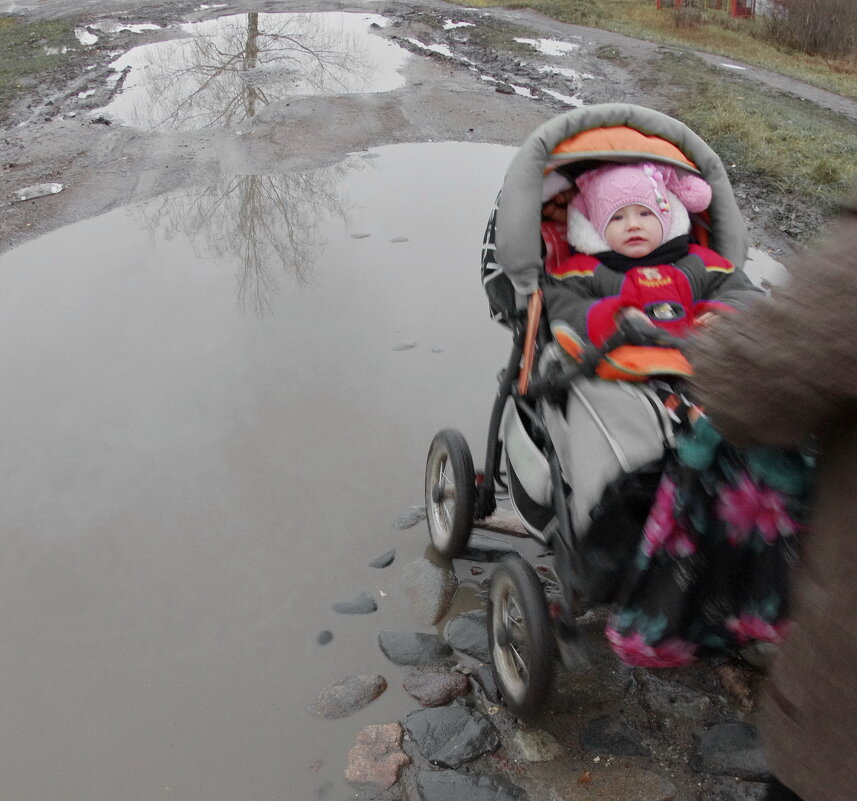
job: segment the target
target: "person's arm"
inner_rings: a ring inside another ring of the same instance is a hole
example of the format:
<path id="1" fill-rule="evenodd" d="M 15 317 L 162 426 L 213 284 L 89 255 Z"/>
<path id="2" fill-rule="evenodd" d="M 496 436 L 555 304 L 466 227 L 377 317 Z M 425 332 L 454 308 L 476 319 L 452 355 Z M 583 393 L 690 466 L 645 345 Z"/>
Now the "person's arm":
<path id="1" fill-rule="evenodd" d="M 853 339 L 857 328 L 857 213 L 852 209 L 829 231 L 829 243 L 821 252 L 806 253 L 793 269 L 790 281 L 770 298 L 760 299 L 747 311 L 716 320 L 709 329 L 699 335 L 689 355 L 694 368 L 697 397 L 722 433 L 739 446 L 752 443 L 780 446 L 796 446 L 857 397 L 857 348 Z"/>

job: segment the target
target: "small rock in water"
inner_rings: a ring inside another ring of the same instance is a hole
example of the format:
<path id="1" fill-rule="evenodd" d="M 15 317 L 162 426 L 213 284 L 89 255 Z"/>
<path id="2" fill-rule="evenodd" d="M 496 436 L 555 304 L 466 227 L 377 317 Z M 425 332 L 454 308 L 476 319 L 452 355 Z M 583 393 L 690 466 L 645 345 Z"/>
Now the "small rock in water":
<path id="1" fill-rule="evenodd" d="M 447 641 L 455 650 L 473 657 L 484 663 L 490 663 L 487 623 L 487 614 L 485 610 L 480 609 L 466 612 L 458 615 L 448 622 L 443 635 Z"/>
<path id="2" fill-rule="evenodd" d="M 418 341 L 410 339 L 412 340 L 404 340 L 392 348 L 395 351 L 404 351 L 412 349 L 416 347 Z"/>
<path id="3" fill-rule="evenodd" d="M 60 193 L 64 188 L 63 184 L 59 183 L 44 183 L 27 187 L 20 189 L 13 193 L 13 199 L 16 201 L 23 201 Z"/>
<path id="4" fill-rule="evenodd" d="M 365 233 L 362 232 L 358 233 L 354 233 L 350 234 L 350 237 L 353 238 L 358 239 L 367 238 L 371 235 L 369 233 Z"/>
<path id="5" fill-rule="evenodd" d="M 417 618 L 427 625 L 433 625 L 445 615 L 451 606 L 459 584 L 458 578 L 453 571 L 436 565 L 426 558 L 420 558 L 406 565 L 402 572 L 400 583 Z"/>
<path id="6" fill-rule="evenodd" d="M 456 662 L 451 648 L 439 635 L 414 632 L 400 632 L 387 630 L 379 633 L 378 638 L 380 649 L 389 660 L 398 665 L 420 667 L 448 667 Z"/>
<path id="7" fill-rule="evenodd" d="M 317 641 L 319 645 L 325 645 L 331 642 L 333 638 L 333 634 L 328 630 L 324 630 L 319 633 L 317 637 Z"/>
<path id="8" fill-rule="evenodd" d="M 445 705 L 454 699 L 467 694 L 470 690 L 470 683 L 466 676 L 457 672 L 444 672 L 431 671 L 427 672 L 414 672 L 407 675 L 403 681 L 403 687 L 406 692 L 426 707 L 433 707 Z"/>
<path id="9" fill-rule="evenodd" d="M 332 606 L 333 610 L 341 614 L 368 614 L 377 610 L 377 604 L 370 594 L 361 591 L 353 600 L 334 603 Z"/>
<path id="10" fill-rule="evenodd" d="M 351 784 L 366 792 L 384 792 L 398 781 L 402 768 L 410 763 L 410 759 L 401 749 L 403 733 L 399 722 L 368 726 L 358 733 L 355 744 L 349 752 L 344 777 Z"/>
<path id="11" fill-rule="evenodd" d="M 426 519 L 426 512 L 425 507 L 414 507 L 398 516 L 392 524 L 398 530 L 404 530 L 413 527 L 422 521 Z"/>
<path id="12" fill-rule="evenodd" d="M 347 677 L 327 687 L 320 692 L 317 701 L 307 709 L 318 718 L 335 719 L 345 717 L 366 706 L 383 693 L 387 687 L 387 683 L 383 676 L 375 674 L 362 674 Z"/>
<path id="13" fill-rule="evenodd" d="M 377 568 L 383 568 L 389 566 L 394 561 L 396 550 L 392 549 L 370 561 L 369 566 Z"/>
<path id="14" fill-rule="evenodd" d="M 390 243 L 401 243 L 409 241 L 407 237 L 403 236 L 396 236 L 398 237 L 394 237 L 389 240 Z"/>
<path id="15" fill-rule="evenodd" d="M 431 350 L 432 353 L 443 353 L 444 349 L 442 347 L 438 346 L 434 346 Z"/>

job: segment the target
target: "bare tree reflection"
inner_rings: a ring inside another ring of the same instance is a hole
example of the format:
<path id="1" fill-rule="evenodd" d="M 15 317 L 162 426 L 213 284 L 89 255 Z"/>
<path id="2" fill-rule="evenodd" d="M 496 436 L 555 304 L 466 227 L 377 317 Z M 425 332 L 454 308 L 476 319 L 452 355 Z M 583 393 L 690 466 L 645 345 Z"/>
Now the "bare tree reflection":
<path id="1" fill-rule="evenodd" d="M 148 99 L 136 105 L 135 114 L 139 121 L 149 119 L 155 127 L 200 128 L 215 126 L 234 126 L 256 115 L 260 107 L 294 94 L 325 94 L 357 91 L 364 87 L 374 66 L 369 59 L 368 50 L 346 26 L 342 15 L 321 13 L 303 14 L 248 14 L 230 16 L 186 27 L 193 32 L 190 38 L 150 47 L 143 80 Z"/>
<path id="2" fill-rule="evenodd" d="M 281 275 L 290 275 L 297 284 L 306 284 L 311 278 L 313 266 L 324 247 L 320 218 L 323 213 L 344 219 L 346 211 L 339 184 L 349 171 L 364 167 L 366 162 L 356 157 L 330 168 L 295 174 L 234 176 L 218 184 L 195 191 L 190 190 L 174 193 L 147 204 L 143 211 L 152 234 L 170 238 L 180 233 L 190 238 L 198 255 L 216 260 L 230 259 L 239 261 L 236 290 L 239 305 L 261 314 L 270 310 L 272 298 L 279 293 Z"/>

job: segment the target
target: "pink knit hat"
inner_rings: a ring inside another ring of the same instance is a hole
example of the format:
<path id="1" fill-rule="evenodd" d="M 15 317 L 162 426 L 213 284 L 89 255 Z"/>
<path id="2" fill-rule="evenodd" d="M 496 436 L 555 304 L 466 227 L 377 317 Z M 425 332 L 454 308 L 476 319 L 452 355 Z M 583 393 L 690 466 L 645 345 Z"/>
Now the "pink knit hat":
<path id="1" fill-rule="evenodd" d="M 671 229 L 672 215 L 669 192 L 673 200 L 677 200 L 690 212 L 700 212 L 709 206 L 712 195 L 711 187 L 700 177 L 687 172 L 680 174 L 671 166 L 649 162 L 627 164 L 612 164 L 582 173 L 576 181 L 580 191 L 572 200 L 573 205 L 591 222 L 602 240 L 608 223 L 617 210 L 629 205 L 638 204 L 651 210 L 658 218 L 662 227 L 662 244 L 666 239 Z"/>

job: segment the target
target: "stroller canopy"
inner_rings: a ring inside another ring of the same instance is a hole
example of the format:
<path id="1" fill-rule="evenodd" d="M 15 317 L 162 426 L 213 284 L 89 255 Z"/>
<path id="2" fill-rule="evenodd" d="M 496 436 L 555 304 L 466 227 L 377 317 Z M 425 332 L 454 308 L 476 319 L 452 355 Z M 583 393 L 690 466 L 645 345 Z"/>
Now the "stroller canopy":
<path id="1" fill-rule="evenodd" d="M 701 138 L 682 123 L 660 112 L 631 104 L 600 104 L 573 110 L 549 120 L 533 132 L 524 142 L 507 170 L 494 221 L 495 257 L 497 264 L 519 293 L 527 295 L 536 291 L 543 271 L 541 241 L 541 195 L 545 174 L 558 168 L 573 175 L 602 161 L 620 162 L 650 160 L 674 165 L 701 175 L 712 188 L 712 200 L 708 213 L 710 221 L 709 246 L 741 269 L 746 259 L 749 237 L 735 199 L 730 181 L 720 158 Z"/>

